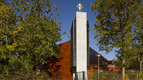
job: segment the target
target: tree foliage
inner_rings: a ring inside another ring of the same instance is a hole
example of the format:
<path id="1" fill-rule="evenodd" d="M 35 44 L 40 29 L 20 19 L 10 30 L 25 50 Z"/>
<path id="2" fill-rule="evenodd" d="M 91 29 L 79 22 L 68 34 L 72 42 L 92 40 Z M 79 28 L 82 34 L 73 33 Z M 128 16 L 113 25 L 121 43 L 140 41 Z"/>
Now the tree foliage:
<path id="1" fill-rule="evenodd" d="M 96 24 L 94 28 L 96 35 L 95 33 L 95 38 L 97 39 L 99 46 L 100 50 L 103 50 L 110 51 L 114 48 L 118 48 L 119 49 L 118 52 L 119 54 L 123 55 L 124 52 L 125 54 L 125 50 L 132 46 L 134 46 L 134 43 L 132 39 L 133 39 L 134 35 L 134 30 L 138 25 L 135 23 L 139 21 L 138 20 L 140 13 L 142 13 L 143 8 L 142 6 L 142 2 L 138 0 L 95 0 L 95 4 L 91 4 L 92 10 L 98 12 L 95 20 Z"/>
<path id="2" fill-rule="evenodd" d="M 94 28 L 96 35 L 95 33 L 95 38 L 97 39 L 100 51 L 101 50 L 105 50 L 108 52 L 112 50 L 113 48 L 117 48 L 120 50 L 117 50 L 118 56 L 119 56 L 121 61 L 122 61 L 122 67 L 123 80 L 125 79 L 125 60 L 129 60 L 128 59 L 127 57 L 131 57 L 129 55 L 133 54 L 130 49 L 132 47 L 136 46 L 136 45 L 133 40 L 133 39 L 135 35 L 135 30 L 137 27 L 141 27 L 140 25 L 142 22 L 138 20 L 142 20 L 142 16 L 143 8 L 142 6 L 143 4 L 141 0 L 95 0 L 95 3 L 91 5 L 93 11 L 98 12 L 96 18 L 95 23 L 96 23 Z"/>
<path id="3" fill-rule="evenodd" d="M 56 42 L 61 40 L 60 29 L 60 23 L 56 21 L 58 20 L 58 13 L 56 11 L 57 10 L 56 5 L 52 4 L 53 3 L 49 0 L 13 0 L 10 2 L 8 2 L 4 4 L 0 5 L 0 14 L 3 14 L 3 16 L 0 15 L 0 17 L 2 17 L 0 21 L 0 24 L 4 24 L 0 26 L 0 38 L 3 42 L 2 41 L 2 45 L 0 45 L 0 59 L 1 63 L 0 63 L 2 72 L 6 72 L 7 70 L 7 73 L 11 72 L 11 71 L 15 73 L 16 69 L 18 71 L 22 70 L 27 72 L 32 71 L 36 69 L 36 67 L 40 68 L 42 65 L 46 63 L 47 57 L 55 56 L 58 57 L 59 47 L 56 43 Z M 7 22 L 11 20 L 13 21 L 12 24 Z M 11 14 L 12 16 L 14 18 L 11 18 Z M 5 23 L 3 22 L 5 19 Z M 12 66 L 11 68 L 8 66 Z M 57 15 L 55 15 L 56 13 L 57 13 Z"/>
<path id="4" fill-rule="evenodd" d="M 131 68 L 135 68 L 139 69 L 139 67 L 140 63 L 139 63 L 143 58 L 143 36 L 142 38 L 143 32 L 143 22 L 142 24 L 143 20 L 142 15 L 143 15 L 143 11 L 139 11 L 141 12 L 138 14 L 138 16 L 136 20 L 136 25 L 137 25 L 134 29 L 133 35 L 134 35 L 132 39 L 133 43 L 134 41 L 134 46 L 130 47 L 126 49 L 126 53 L 125 57 L 127 60 L 126 64 L 127 66 L 127 67 Z M 120 62 L 121 58 L 122 57 L 118 56 L 117 55 L 119 63 L 122 63 Z"/>

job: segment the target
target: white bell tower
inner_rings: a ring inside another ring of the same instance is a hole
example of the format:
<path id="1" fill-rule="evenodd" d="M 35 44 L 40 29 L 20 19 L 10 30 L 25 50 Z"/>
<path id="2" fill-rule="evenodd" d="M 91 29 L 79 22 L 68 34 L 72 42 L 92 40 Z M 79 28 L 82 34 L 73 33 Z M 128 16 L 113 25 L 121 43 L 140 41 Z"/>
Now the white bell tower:
<path id="1" fill-rule="evenodd" d="M 71 65 L 73 73 L 73 80 L 87 80 L 87 72 L 88 60 L 89 60 L 88 56 L 89 52 L 88 54 L 89 50 L 88 52 L 89 48 L 89 44 L 88 41 L 89 43 L 88 39 L 89 41 L 88 34 L 89 36 L 88 31 L 87 13 L 85 12 L 81 12 L 82 6 L 79 2 L 79 5 L 77 6 L 79 9 L 80 10 L 76 12 L 76 17 L 73 21 L 71 29 L 71 50 L 72 58 L 71 62 L 72 61 Z"/>

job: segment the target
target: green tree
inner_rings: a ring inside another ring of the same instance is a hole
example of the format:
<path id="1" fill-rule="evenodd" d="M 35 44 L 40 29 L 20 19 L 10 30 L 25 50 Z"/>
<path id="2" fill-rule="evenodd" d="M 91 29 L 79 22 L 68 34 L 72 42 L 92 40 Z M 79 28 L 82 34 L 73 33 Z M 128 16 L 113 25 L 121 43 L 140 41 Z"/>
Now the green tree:
<path id="1" fill-rule="evenodd" d="M 142 72 L 142 66 L 143 68 L 142 64 L 143 58 L 143 36 L 142 38 L 143 32 L 143 25 L 142 27 L 143 23 L 142 25 L 143 18 L 139 18 L 142 17 L 143 13 L 143 11 L 142 11 L 138 14 L 138 18 L 136 24 L 137 25 L 138 25 L 134 30 L 134 35 L 133 39 L 134 43 L 134 46 L 130 47 L 126 50 L 126 53 L 125 58 L 127 59 L 126 64 L 127 68 L 134 69 L 140 69 L 140 76 Z M 120 61 L 122 59 L 120 57 L 122 56 L 118 56 L 118 62 L 121 63 Z"/>
<path id="2" fill-rule="evenodd" d="M 33 72 L 31 71 L 36 70 L 36 67 L 39 68 L 44 64 L 46 64 L 46 61 L 48 57 L 54 56 L 58 57 L 58 53 L 60 49 L 56 42 L 61 40 L 60 25 L 60 23 L 56 21 L 59 19 L 57 18 L 59 14 L 55 11 L 57 10 L 56 5 L 52 4 L 53 3 L 49 0 L 12 0 L 12 2 L 6 2 L 10 5 L 8 5 L 11 12 L 7 12 L 10 13 L 13 15 L 15 15 L 13 20 L 14 20 L 16 24 L 9 25 L 8 23 L 4 23 L 9 26 L 8 27 L 4 26 L 0 28 L 0 30 L 3 35 L 0 34 L 0 39 L 5 40 L 5 44 L 0 46 L 1 57 L 7 61 L 6 63 L 3 61 L 5 65 L 4 69 L 5 67 L 7 73 L 16 73 L 22 71 L 29 72 Z M 8 16 L 9 18 L 9 14 L 5 14 L 6 18 Z M 6 7 L 5 8 L 1 8 L 3 11 Z M 55 17 L 54 15 L 57 13 L 57 14 Z"/>
<path id="3" fill-rule="evenodd" d="M 11 34 L 14 29 L 15 21 L 15 16 L 10 8 L 10 7 L 6 2 L 1 0 L 0 3 L 0 40 L 1 38 L 0 43 L 1 43 L 0 46 L 0 69 L 1 73 L 5 73 L 8 74 L 8 69 L 9 69 L 12 67 L 8 68 L 9 65 L 10 67 L 9 60 L 15 57 L 10 57 L 11 54 L 13 54 L 13 52 L 9 52 L 7 49 L 7 43 L 11 44 L 11 43 L 9 40 L 8 42 L 8 38 L 12 41 L 13 39 L 12 35 Z"/>
<path id="4" fill-rule="evenodd" d="M 140 70 L 140 76 L 142 72 L 142 66 L 143 68 L 142 64 L 143 58 L 143 47 L 142 42 L 143 44 L 142 40 L 143 40 L 142 34 L 143 36 L 142 26 L 138 27 L 136 27 L 134 36 L 133 40 L 135 44 L 134 45 L 133 47 L 128 47 L 130 48 L 126 49 L 126 55 L 124 57 L 127 61 L 126 60 L 126 64 L 125 64 L 127 68 L 132 69 Z M 117 55 L 117 59 L 118 57 L 117 62 L 119 64 L 121 64 L 121 56 L 119 55 Z M 138 21 L 137 23 L 139 23 Z M 142 25 L 141 23 L 140 25 Z"/>
<path id="5" fill-rule="evenodd" d="M 140 66 L 140 76 L 142 72 L 142 69 L 143 65 L 142 67 L 143 61 L 143 24 L 138 24 L 140 27 L 137 27 L 136 30 L 136 35 L 134 39 L 136 44 L 136 48 L 135 46 L 136 50 L 137 58 L 138 58 Z M 142 23 L 143 19 L 138 18 L 140 19 L 138 20 L 139 22 L 137 23 L 141 22 Z"/>
<path id="6" fill-rule="evenodd" d="M 108 52 L 112 50 L 114 48 L 118 48 L 119 50 L 117 51 L 119 56 L 121 56 L 122 64 L 122 70 L 123 80 L 125 79 L 125 55 L 126 55 L 129 48 L 135 45 L 132 39 L 133 39 L 134 35 L 134 29 L 139 25 L 136 25 L 137 20 L 139 16 L 138 16 L 141 12 L 141 10 L 143 10 L 142 6 L 142 2 L 139 0 L 95 0 L 95 3 L 93 4 L 91 4 L 92 10 L 96 12 L 94 13 L 97 13 L 96 20 L 95 19 L 96 24 L 94 28 L 96 35 L 95 33 L 95 38 L 97 39 L 100 51 L 101 50 L 106 50 Z"/>
<path id="7" fill-rule="evenodd" d="M 46 62 L 47 57 L 53 56 L 57 56 L 59 49 L 58 44 L 57 46 L 56 42 L 61 40 L 60 29 L 60 23 L 55 20 L 57 20 L 59 19 L 55 16 L 51 16 L 55 13 L 53 11 L 57 10 L 56 5 L 52 4 L 50 0 L 34 0 L 28 1 L 30 0 L 24 1 L 26 0 L 22 0 L 16 1 L 18 0 L 13 0 L 12 5 L 12 9 L 16 11 L 18 24 L 17 26 L 18 29 L 14 32 L 17 38 L 15 42 L 17 45 L 16 49 L 21 58 L 22 54 L 23 55 L 22 59 L 24 59 L 24 62 L 22 63 L 30 63 L 26 65 L 30 65 L 32 69 L 33 68 L 36 69 L 36 66 L 39 67 L 43 64 L 47 63 Z M 58 12 L 57 15 L 58 17 Z"/>

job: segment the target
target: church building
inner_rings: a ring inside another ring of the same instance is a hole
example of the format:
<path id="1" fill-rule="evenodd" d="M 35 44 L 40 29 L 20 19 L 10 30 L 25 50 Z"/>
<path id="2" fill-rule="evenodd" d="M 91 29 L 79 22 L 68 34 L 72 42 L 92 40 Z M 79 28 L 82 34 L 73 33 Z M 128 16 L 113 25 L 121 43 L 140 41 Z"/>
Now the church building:
<path id="1" fill-rule="evenodd" d="M 93 69 L 97 69 L 98 67 L 98 59 L 97 55 L 98 53 L 93 49 L 89 47 L 89 24 L 87 20 L 87 13 L 85 12 L 77 11 L 76 14 L 76 16 L 72 23 L 71 30 L 71 32 L 70 41 L 65 42 L 59 45 L 61 49 L 60 54 L 59 53 L 60 57 L 61 58 L 57 58 L 53 57 L 47 60 L 46 70 L 51 78 L 53 79 L 68 80 L 87 80 L 88 76 L 88 72 L 89 73 L 91 68 Z M 109 61 L 101 55 L 99 58 L 100 63 L 99 68 L 102 69 L 113 70 L 114 68 L 114 71 L 118 70 L 119 72 L 120 68 L 116 68 L 116 66 L 110 65 L 109 67 L 110 62 L 111 61 Z M 80 11 L 81 7 L 82 8 L 81 4 L 78 5 Z"/>

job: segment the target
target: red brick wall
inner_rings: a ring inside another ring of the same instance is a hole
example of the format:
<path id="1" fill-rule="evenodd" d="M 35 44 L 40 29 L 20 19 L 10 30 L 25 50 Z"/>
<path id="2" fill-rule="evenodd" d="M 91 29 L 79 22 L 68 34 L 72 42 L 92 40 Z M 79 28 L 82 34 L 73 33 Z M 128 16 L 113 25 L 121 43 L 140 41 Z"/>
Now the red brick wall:
<path id="1" fill-rule="evenodd" d="M 47 71 L 51 77 L 51 78 L 56 79 L 54 78 L 58 79 L 67 80 L 72 80 L 72 74 L 70 70 L 71 70 L 70 65 L 70 41 L 67 42 L 63 43 L 60 45 L 60 46 L 62 50 L 61 49 L 60 57 L 62 58 L 58 59 L 56 58 L 48 59 L 47 63 L 48 61 L 48 63 L 46 67 Z"/>

